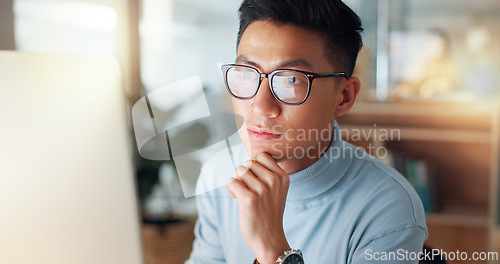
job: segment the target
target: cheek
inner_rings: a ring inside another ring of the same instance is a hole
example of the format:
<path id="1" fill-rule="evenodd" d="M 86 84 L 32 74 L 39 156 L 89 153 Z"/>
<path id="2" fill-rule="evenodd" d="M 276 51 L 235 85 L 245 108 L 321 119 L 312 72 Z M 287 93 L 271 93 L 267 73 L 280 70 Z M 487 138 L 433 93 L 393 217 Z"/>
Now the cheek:
<path id="1" fill-rule="evenodd" d="M 234 113 L 237 116 L 235 117 L 241 121 L 239 122 L 243 121 L 243 123 L 237 126 L 239 127 L 238 132 L 240 136 L 244 143 L 246 143 L 248 136 L 246 129 L 245 118 L 248 112 L 248 110 L 250 105 L 248 102 L 251 100 L 242 100 L 234 99 L 233 97 L 232 101 Z"/>
<path id="2" fill-rule="evenodd" d="M 317 110 L 315 112 L 316 117 L 324 121 L 326 120 L 329 121 L 333 121 L 335 112 L 337 106 L 337 102 L 339 102 L 339 94 L 334 91 L 328 91 L 330 92 L 326 93 L 318 98 L 314 104 L 314 106 Z"/>
<path id="3" fill-rule="evenodd" d="M 244 118 L 248 112 L 248 110 L 250 106 L 250 101 L 252 100 L 241 100 L 233 98 L 232 101 L 234 112 L 235 114 L 239 115 Z"/>
<path id="4" fill-rule="evenodd" d="M 295 109 L 287 114 L 287 123 L 291 126 L 297 129 L 321 129 L 329 126 L 330 123 L 333 122 L 335 109 L 334 104 L 335 98 L 330 97 L 326 99 L 324 98 L 315 98 L 316 100 L 306 101 L 302 107 Z"/>

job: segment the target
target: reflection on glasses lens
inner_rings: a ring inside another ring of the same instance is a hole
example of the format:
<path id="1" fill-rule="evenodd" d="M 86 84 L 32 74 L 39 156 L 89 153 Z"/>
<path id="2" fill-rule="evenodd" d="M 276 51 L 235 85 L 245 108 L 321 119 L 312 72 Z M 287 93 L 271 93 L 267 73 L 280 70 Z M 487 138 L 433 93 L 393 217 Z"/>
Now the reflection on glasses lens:
<path id="1" fill-rule="evenodd" d="M 310 86 L 308 77 L 303 73 L 291 70 L 277 70 L 269 75 L 272 92 L 279 101 L 290 104 L 300 104 L 306 99 Z M 252 68 L 240 66 L 234 66 L 227 69 L 226 76 L 227 87 L 234 96 L 241 99 L 248 99 L 253 97 L 256 93 L 259 87 L 261 75 L 258 71 Z"/>
<path id="2" fill-rule="evenodd" d="M 284 102 L 294 104 L 302 102 L 306 97 L 308 92 L 309 86 L 309 81 L 306 75 L 302 73 L 291 71 L 280 71 L 275 74 L 272 78 L 272 88 L 278 99 Z"/>
<path id="3" fill-rule="evenodd" d="M 249 68 L 239 67 L 232 67 L 227 72 L 227 83 L 231 93 L 237 97 L 242 98 L 248 98 L 254 95 L 258 87 L 259 79 L 259 74 L 255 71 Z"/>

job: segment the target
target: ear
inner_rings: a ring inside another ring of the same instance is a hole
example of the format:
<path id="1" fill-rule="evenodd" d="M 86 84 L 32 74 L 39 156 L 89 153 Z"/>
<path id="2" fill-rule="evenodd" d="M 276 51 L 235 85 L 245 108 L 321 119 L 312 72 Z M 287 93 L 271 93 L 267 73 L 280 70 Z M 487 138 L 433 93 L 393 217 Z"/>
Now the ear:
<path id="1" fill-rule="evenodd" d="M 350 110 L 353 105 L 358 94 L 361 86 L 360 80 L 356 77 L 351 77 L 346 80 L 339 86 L 340 91 L 340 96 L 335 112 L 335 116 L 340 116 L 346 114 Z"/>

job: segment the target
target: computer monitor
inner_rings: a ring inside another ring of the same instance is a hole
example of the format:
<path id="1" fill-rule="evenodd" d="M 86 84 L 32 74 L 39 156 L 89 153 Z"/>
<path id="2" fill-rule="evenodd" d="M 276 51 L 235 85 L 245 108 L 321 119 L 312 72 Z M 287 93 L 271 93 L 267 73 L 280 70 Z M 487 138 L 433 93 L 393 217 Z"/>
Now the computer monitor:
<path id="1" fill-rule="evenodd" d="M 114 60 L 70 56 L 26 54 L 6 51 L 0 53 L 0 264 L 135 264 L 144 263 L 141 248 L 139 219 L 128 127 L 124 93 L 117 64 Z"/>

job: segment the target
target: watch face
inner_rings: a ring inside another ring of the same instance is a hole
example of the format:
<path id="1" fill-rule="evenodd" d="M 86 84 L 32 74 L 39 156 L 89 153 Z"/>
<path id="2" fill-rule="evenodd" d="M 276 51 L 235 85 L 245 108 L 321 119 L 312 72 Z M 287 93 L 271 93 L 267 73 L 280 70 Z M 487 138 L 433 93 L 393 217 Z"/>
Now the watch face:
<path id="1" fill-rule="evenodd" d="M 302 257 L 298 254 L 291 254 L 287 256 L 282 263 L 285 264 L 304 264 L 304 261 Z"/>

